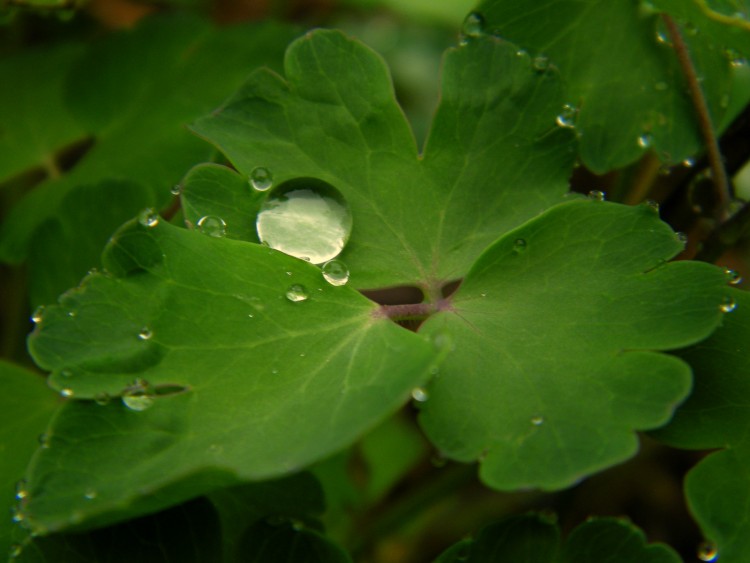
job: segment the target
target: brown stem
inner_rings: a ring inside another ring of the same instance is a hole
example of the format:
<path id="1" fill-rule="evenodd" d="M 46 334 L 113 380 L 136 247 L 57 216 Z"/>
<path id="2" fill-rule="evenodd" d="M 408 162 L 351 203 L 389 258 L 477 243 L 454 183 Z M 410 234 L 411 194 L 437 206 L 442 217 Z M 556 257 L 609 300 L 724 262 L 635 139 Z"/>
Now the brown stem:
<path id="1" fill-rule="evenodd" d="M 415 303 L 405 304 L 381 305 L 376 314 L 381 317 L 388 318 L 395 321 L 399 321 L 417 319 L 424 319 L 436 312 L 444 310 L 449 310 L 451 307 L 449 301 L 445 299 L 441 299 L 436 302 Z"/>
<path id="2" fill-rule="evenodd" d="M 720 222 L 727 219 L 730 200 L 730 187 L 728 178 L 725 171 L 716 135 L 705 97 L 700 85 L 688 48 L 676 23 L 668 14 L 662 12 L 661 16 L 668 30 L 678 60 L 686 79 L 689 91 L 696 113 L 700 130 L 705 142 L 714 185 L 718 199 L 718 204 L 715 215 Z"/>

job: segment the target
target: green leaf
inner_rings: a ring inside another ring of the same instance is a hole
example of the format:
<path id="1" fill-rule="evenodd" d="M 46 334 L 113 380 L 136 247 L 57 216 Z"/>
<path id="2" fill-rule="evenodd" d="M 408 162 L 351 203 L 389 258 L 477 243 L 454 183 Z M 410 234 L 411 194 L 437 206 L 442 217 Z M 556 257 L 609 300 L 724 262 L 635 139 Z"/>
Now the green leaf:
<path id="1" fill-rule="evenodd" d="M 16 56 L 0 60 L 0 73 L 7 85 L 0 90 L 0 180 L 0 186 L 6 185 L 10 178 L 23 172 L 38 168 L 48 170 L 58 150 L 85 136 L 85 130 L 75 120 L 63 102 L 63 89 L 64 79 L 73 61 L 80 56 L 83 46 L 63 43 L 52 50 L 30 50 Z"/>
<path id="2" fill-rule="evenodd" d="M 100 201 L 113 197 L 124 204 L 107 210 L 109 234 L 130 217 L 134 206 L 165 205 L 171 197 L 170 191 L 189 167 L 210 157 L 210 148 L 186 131 L 185 124 L 218 106 L 233 89 L 237 88 L 251 70 L 262 64 L 278 66 L 284 48 L 296 33 L 290 27 L 271 23 L 215 28 L 195 18 L 167 16 L 146 19 L 135 30 L 112 35 L 92 44 L 67 76 L 65 102 L 88 133 L 94 136 L 94 144 L 73 167 L 59 179 L 52 178 L 35 188 L 11 211 L 0 229 L 0 258 L 7 261 L 21 261 L 29 254 L 29 243 L 40 228 L 45 232 L 35 238 L 32 258 L 39 270 L 48 266 L 43 261 L 61 245 L 78 249 L 77 261 L 85 265 L 77 271 L 78 279 L 97 262 L 101 250 L 82 252 L 90 235 L 86 225 L 101 223 Z M 84 191 L 100 190 L 89 203 L 72 212 L 65 201 L 68 195 L 83 186 Z M 139 188 L 111 196 L 112 178 Z M 63 291 L 69 285 L 50 284 L 47 291 L 34 296 L 35 303 L 48 299 L 50 293 Z M 43 247 L 43 259 L 36 260 L 36 251 Z M 11 111 L 18 111 L 17 100 L 10 104 Z M 21 146 L 32 142 L 14 138 Z M 69 276 L 52 275 L 56 281 Z M 151 195 L 143 200 L 143 188 Z M 50 229 L 49 220 L 57 224 Z"/>
<path id="3" fill-rule="evenodd" d="M 521 0 L 483 0 L 478 7 L 486 32 L 498 35 L 530 51 L 539 63 L 557 65 L 566 84 L 566 103 L 579 108 L 576 129 L 580 137 L 580 155 L 585 165 L 598 174 L 624 166 L 638 159 L 647 147 L 655 149 L 662 160 L 675 164 L 699 151 L 702 146 L 694 109 L 685 89 L 685 81 L 674 53 L 667 42 L 658 42 L 657 36 L 666 37 L 660 17 L 652 11 L 640 8 L 633 0 L 548 0 L 532 3 Z M 724 101 L 730 85 L 729 63 L 722 51 L 701 35 L 685 36 L 714 120 L 718 124 L 725 110 Z"/>
<path id="4" fill-rule="evenodd" d="M 4 361 L 0 361 L 0 387 L 4 391 L 0 396 L 0 502 L 3 507 L 14 507 L 14 515 L 16 519 L 23 517 L 23 501 L 27 488 L 23 483 L 17 490 L 17 485 L 23 477 L 28 463 L 32 455 L 39 447 L 38 438 L 44 431 L 52 414 L 58 406 L 59 400 L 49 389 L 42 378 L 36 374 Z M 13 538 L 19 535 L 18 525 L 5 515 L 0 522 L 0 553 L 8 553 Z M 17 491 L 21 498 L 16 497 Z"/>
<path id="5" fill-rule="evenodd" d="M 290 524 L 273 525 L 266 522 L 259 522 L 250 528 L 243 537 L 241 548 L 241 557 L 238 561 L 245 563 L 264 563 L 268 562 L 289 563 L 350 563 L 351 559 L 341 548 L 316 531 L 305 528 L 297 528 Z"/>
<path id="6" fill-rule="evenodd" d="M 680 563 L 680 557 L 668 547 L 660 544 L 647 545 L 643 533 L 630 523 L 614 518 L 592 519 L 578 526 L 561 547 L 559 527 L 547 517 L 537 514 L 529 514 L 521 516 L 515 516 L 485 527 L 475 540 L 465 540 L 454 545 L 441 555 L 434 563 L 452 563 L 456 562 L 481 563 L 492 561 L 510 561 L 523 563 Z"/>
<path id="7" fill-rule="evenodd" d="M 270 171 L 277 187 L 292 179 L 313 178 L 327 182 L 342 192 L 351 209 L 354 224 L 350 242 L 340 257 L 352 271 L 352 283 L 361 289 L 412 283 L 433 292 L 443 283 L 463 276 L 475 258 L 502 232 L 514 227 L 558 201 L 566 190 L 573 159 L 572 133 L 555 125 L 555 118 L 562 103 L 560 82 L 555 72 L 536 72 L 528 57 L 518 57 L 514 46 L 486 37 L 445 53 L 441 102 L 423 155 L 419 155 L 410 129 L 395 99 L 386 66 L 374 52 L 338 32 L 317 30 L 291 44 L 285 58 L 286 80 L 266 70 L 256 72 L 226 107 L 194 124 L 195 131 L 215 143 L 246 178 L 259 166 Z M 225 198 L 222 205 L 231 206 L 233 198 Z"/>
<path id="8" fill-rule="evenodd" d="M 721 563 L 743 562 L 750 551 L 750 525 L 747 520 L 746 500 L 750 495 L 750 441 L 747 436 L 750 429 L 750 384 L 750 294 L 735 289 L 730 296 L 736 306 L 736 310 L 727 315 L 721 328 L 708 339 L 679 353 L 693 367 L 695 378 L 694 390 L 689 399 L 678 409 L 672 423 L 654 434 L 658 439 L 678 447 L 696 449 L 723 448 L 723 451 L 712 454 L 695 467 L 688 475 L 685 484 L 689 507 L 707 538 L 717 546 Z"/>
<path id="9" fill-rule="evenodd" d="M 453 349 L 427 390 L 430 399 L 423 403 L 419 421 L 432 441 L 448 456 L 461 461 L 481 460 L 480 477 L 489 487 L 505 490 L 533 487 L 555 489 L 565 487 L 598 470 L 630 458 L 639 447 L 634 431 L 662 426 L 690 389 L 690 369 L 682 360 L 658 352 L 682 347 L 706 337 L 722 321 L 721 305 L 728 291 L 723 271 L 705 263 L 665 262 L 683 249 L 683 243 L 649 205 L 634 207 L 589 200 L 575 200 L 555 207 L 502 237 L 478 260 L 445 310 L 428 319 L 420 332 L 445 339 Z"/>
<path id="10" fill-rule="evenodd" d="M 207 236 L 172 226 L 151 216 L 143 216 L 116 233 L 102 259 L 107 272 L 87 276 L 79 287 L 62 296 L 59 306 L 48 308 L 30 340 L 30 351 L 39 365 L 52 371 L 50 382 L 66 396 L 82 399 L 67 403 L 53 423 L 49 445 L 30 468 L 28 515 L 37 530 L 54 530 L 91 517 L 99 524 L 160 508 L 224 485 L 288 474 L 349 444 L 405 402 L 411 389 L 425 380 L 438 355 L 427 340 L 405 330 L 378 314 L 378 307 L 348 287 L 327 285 L 318 268 L 262 246 Z M 296 300 L 304 293 L 308 299 L 294 302 L 286 294 L 296 285 Z M 85 498 L 90 490 L 96 491 L 96 499 Z"/>

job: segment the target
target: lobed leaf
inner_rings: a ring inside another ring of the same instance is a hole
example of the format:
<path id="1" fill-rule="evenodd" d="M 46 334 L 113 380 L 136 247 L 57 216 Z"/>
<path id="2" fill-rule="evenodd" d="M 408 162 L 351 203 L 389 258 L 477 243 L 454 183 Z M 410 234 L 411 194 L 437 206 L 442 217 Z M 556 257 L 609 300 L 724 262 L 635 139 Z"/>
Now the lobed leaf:
<path id="1" fill-rule="evenodd" d="M 351 443 L 405 401 L 411 389 L 425 380 L 438 356 L 429 342 L 377 315 L 378 307 L 348 287 L 327 285 L 318 268 L 262 246 L 202 235 L 147 217 L 129 224 L 114 237 L 102 259 L 107 272 L 87 276 L 80 287 L 63 295 L 58 306 L 48 308 L 28 344 L 37 364 L 51 371 L 50 384 L 75 399 L 66 404 L 52 424 L 49 446 L 38 455 L 29 473 L 28 517 L 38 531 L 55 530 L 91 517 L 99 524 L 161 508 L 227 484 L 269 478 L 293 472 Z M 307 300 L 292 302 L 286 294 L 297 285 L 295 299 L 306 294 Z M 87 498 L 87 491 L 96 491 L 96 499 Z"/>
<path id="2" fill-rule="evenodd" d="M 502 237 L 479 258 L 453 297 L 449 308 L 426 320 L 420 332 L 447 339 L 452 349 L 428 389 L 429 399 L 421 405 L 420 421 L 429 438 L 448 456 L 461 461 L 481 460 L 480 477 L 489 487 L 505 490 L 528 488 L 557 489 L 571 485 L 591 473 L 631 457 L 639 447 L 634 431 L 657 427 L 668 421 L 674 409 L 690 390 L 690 369 L 681 359 L 658 352 L 682 347 L 706 337 L 721 322 L 727 279 L 721 270 L 705 263 L 667 263 L 684 245 L 649 205 L 631 207 L 590 200 L 576 200 L 556 206 Z"/>

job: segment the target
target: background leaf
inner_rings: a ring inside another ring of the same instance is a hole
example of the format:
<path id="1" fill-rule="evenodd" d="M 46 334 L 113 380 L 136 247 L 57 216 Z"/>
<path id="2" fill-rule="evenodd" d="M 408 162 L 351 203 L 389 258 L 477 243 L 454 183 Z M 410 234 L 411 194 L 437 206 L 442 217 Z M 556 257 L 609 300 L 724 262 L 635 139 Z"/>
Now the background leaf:
<path id="1" fill-rule="evenodd" d="M 588 168 L 598 174 L 627 165 L 638 159 L 646 148 L 653 148 L 665 162 L 676 163 L 699 151 L 702 145 L 692 104 L 686 93 L 684 79 L 658 14 L 651 10 L 639 8 L 638 3 L 628 0 L 546 1 L 531 3 L 520 0 L 483 0 L 476 9 L 483 19 L 485 32 L 499 35 L 529 51 L 538 61 L 557 66 L 566 85 L 566 102 L 579 109 L 576 126 L 580 139 L 580 157 Z M 720 48 L 705 40 L 705 36 L 685 34 L 714 122 L 719 123 L 726 107 L 730 81 L 729 61 Z"/>
<path id="2" fill-rule="evenodd" d="M 729 563 L 743 561 L 750 551 L 749 526 L 746 519 L 746 500 L 750 495 L 750 442 L 747 437 L 750 426 L 748 411 L 750 404 L 750 349 L 750 294 L 736 290 L 730 295 L 737 309 L 725 317 L 722 327 L 708 339 L 679 353 L 690 364 L 695 374 L 694 390 L 689 399 L 678 409 L 672 422 L 666 427 L 655 433 L 656 438 L 674 446 L 695 449 L 723 448 L 721 452 L 712 453 L 688 473 L 685 484 L 689 507 L 707 538 L 717 546 L 720 561 Z"/>
<path id="3" fill-rule="evenodd" d="M 421 405 L 420 422 L 433 443 L 448 456 L 461 461 L 481 460 L 480 476 L 487 485 L 502 490 L 525 488 L 557 489 L 568 486 L 592 472 L 632 457 L 638 446 L 633 430 L 657 427 L 668 420 L 673 409 L 689 392 L 690 368 L 677 358 L 657 353 L 701 340 L 720 323 L 727 279 L 720 269 L 701 263 L 664 263 L 683 248 L 676 235 L 648 205 L 629 207 L 597 201 L 576 200 L 555 207 L 499 239 L 474 265 L 445 311 L 428 318 L 421 331 L 435 338 L 440 333 L 453 348 L 428 389 L 429 399 Z"/>
<path id="4" fill-rule="evenodd" d="M 572 133 L 555 126 L 555 117 L 561 105 L 560 85 L 555 72 L 539 72 L 509 44 L 486 37 L 447 52 L 444 63 L 442 98 L 423 157 L 419 158 L 412 134 L 395 100 L 386 67 L 375 53 L 335 31 L 314 31 L 291 45 L 285 59 L 286 80 L 264 70 L 254 74 L 226 107 L 192 126 L 198 133 L 215 143 L 246 177 L 259 166 L 270 170 L 277 186 L 293 178 L 310 177 L 326 181 L 341 191 L 351 207 L 354 223 L 351 239 L 341 257 L 352 271 L 352 283 L 361 289 L 412 283 L 429 289 L 462 276 L 479 253 L 502 232 L 515 226 L 559 200 L 565 191 L 573 160 Z"/>
<path id="5" fill-rule="evenodd" d="M 240 480 L 269 478 L 293 472 L 347 445 L 401 405 L 413 387 L 424 381 L 438 356 L 429 342 L 375 314 L 378 307 L 347 287 L 328 286 L 318 268 L 262 246 L 205 236 L 144 217 L 122 229 L 113 239 L 102 260 L 109 273 L 89 275 L 79 287 L 62 297 L 59 306 L 48 308 L 29 344 L 38 365 L 52 371 L 51 382 L 66 396 L 92 400 L 72 401 L 63 408 L 51 429 L 49 446 L 37 457 L 29 475 L 28 516 L 38 530 L 54 530 L 90 517 L 100 524 L 154 510 Z M 284 296 L 292 285 L 305 286 L 307 299 L 294 303 Z M 96 499 L 86 498 L 89 491 L 96 491 Z"/>

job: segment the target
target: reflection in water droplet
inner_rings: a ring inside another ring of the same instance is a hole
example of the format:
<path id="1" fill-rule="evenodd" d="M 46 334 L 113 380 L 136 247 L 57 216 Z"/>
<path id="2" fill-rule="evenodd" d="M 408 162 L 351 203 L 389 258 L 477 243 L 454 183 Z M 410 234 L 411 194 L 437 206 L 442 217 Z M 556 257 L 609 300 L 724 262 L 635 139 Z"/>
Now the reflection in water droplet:
<path id="1" fill-rule="evenodd" d="M 591 190 L 588 194 L 588 198 L 595 201 L 605 201 L 606 197 L 604 192 L 597 190 Z"/>
<path id="2" fill-rule="evenodd" d="M 645 149 L 650 147 L 652 143 L 652 137 L 651 135 L 646 133 L 638 137 L 637 142 L 640 147 Z"/>
<path id="3" fill-rule="evenodd" d="M 342 262 L 338 260 L 330 260 L 322 266 L 321 271 L 324 279 L 330 284 L 334 286 L 341 286 L 346 285 L 349 280 L 350 273 L 346 265 Z"/>
<path id="4" fill-rule="evenodd" d="M 146 381 L 142 379 L 136 379 L 133 384 L 124 390 L 121 397 L 122 403 L 128 408 L 134 411 L 143 411 L 151 407 L 155 403 L 154 394 L 150 384 Z"/>
<path id="5" fill-rule="evenodd" d="M 675 236 L 680 243 L 684 245 L 686 245 L 688 241 L 688 237 L 685 233 L 681 232 L 675 232 Z"/>
<path id="6" fill-rule="evenodd" d="M 95 394 L 94 399 L 97 405 L 103 406 L 108 405 L 111 400 L 111 399 L 110 395 L 104 392 L 100 392 L 100 393 Z"/>
<path id="7" fill-rule="evenodd" d="M 307 300 L 309 296 L 306 289 L 303 285 L 299 284 L 295 284 L 290 286 L 285 295 L 288 300 L 292 302 L 301 302 Z"/>
<path id="8" fill-rule="evenodd" d="M 565 104 L 562 111 L 556 118 L 556 122 L 558 126 L 566 128 L 575 128 L 576 121 L 578 114 L 578 108 L 570 104 Z"/>
<path id="9" fill-rule="evenodd" d="M 141 225 L 148 228 L 152 228 L 157 226 L 159 222 L 159 216 L 153 209 L 149 208 L 142 211 L 139 215 L 138 220 Z"/>
<path id="10" fill-rule="evenodd" d="M 73 397 L 74 393 L 73 389 L 68 388 L 64 388 L 60 390 L 60 395 L 65 398 L 69 398 Z"/>
<path id="11" fill-rule="evenodd" d="M 708 541 L 704 541 L 699 544 L 697 551 L 697 556 L 701 561 L 708 562 L 712 562 L 717 561 L 719 555 L 717 547 L 713 542 Z"/>
<path id="12" fill-rule="evenodd" d="M 532 65 L 534 69 L 541 72 L 546 71 L 549 67 L 549 59 L 545 56 L 541 55 L 534 58 L 532 62 Z"/>
<path id="13" fill-rule="evenodd" d="M 742 277 L 738 272 L 728 268 L 725 268 L 724 272 L 727 278 L 729 283 L 733 285 L 739 285 L 742 281 Z"/>
<path id="14" fill-rule="evenodd" d="M 420 387 L 416 387 L 411 391 L 411 395 L 414 400 L 418 402 L 425 402 L 429 399 L 429 395 L 426 389 Z"/>
<path id="15" fill-rule="evenodd" d="M 695 164 L 695 159 L 693 158 L 687 158 L 682 161 L 682 165 L 685 167 L 690 168 L 694 166 Z"/>
<path id="16" fill-rule="evenodd" d="M 527 248 L 527 242 L 525 239 L 519 238 L 514 241 L 513 251 L 518 254 L 523 253 Z"/>
<path id="17" fill-rule="evenodd" d="M 720 310 L 724 313 L 729 313 L 734 311 L 737 307 L 736 301 L 730 296 L 726 296 L 720 306 Z"/>
<path id="18" fill-rule="evenodd" d="M 97 491 L 93 489 L 87 489 L 84 493 L 83 497 L 87 500 L 91 500 L 95 499 L 98 495 Z"/>
<path id="19" fill-rule="evenodd" d="M 13 506 L 10 511 L 11 513 L 11 520 L 15 523 L 20 523 L 24 521 L 26 516 L 23 512 L 19 507 Z"/>
<path id="20" fill-rule="evenodd" d="M 208 215 L 200 218 L 197 223 L 197 227 L 200 232 L 206 235 L 217 238 L 223 238 L 226 234 L 226 224 L 224 220 L 217 216 Z"/>
<path id="21" fill-rule="evenodd" d="M 539 426 L 543 424 L 545 420 L 543 416 L 537 415 L 538 416 L 533 416 L 530 420 L 531 424 L 537 426 Z"/>
<path id="22" fill-rule="evenodd" d="M 182 191 L 182 187 L 179 183 L 171 188 L 170 193 L 175 196 L 179 196 Z"/>
<path id="23" fill-rule="evenodd" d="M 253 189 L 260 192 L 264 192 L 270 189 L 273 185 L 273 175 L 267 168 L 261 167 L 255 167 L 250 174 L 250 184 Z"/>
<path id="24" fill-rule="evenodd" d="M 28 497 L 27 482 L 22 479 L 17 482 L 15 486 L 15 498 L 18 500 L 22 500 Z"/>
<path id="25" fill-rule="evenodd" d="M 141 340 L 148 340 L 152 338 L 153 334 L 151 330 L 147 327 L 143 327 L 138 334 L 138 338 Z"/>
<path id="26" fill-rule="evenodd" d="M 42 322 L 44 315 L 45 311 L 45 307 L 44 306 L 40 306 L 36 308 L 31 317 L 32 323 L 33 321 L 36 325 Z"/>
<path id="27" fill-rule="evenodd" d="M 283 183 L 272 191 L 263 205 L 257 218 L 256 227 L 260 241 L 275 249 L 298 258 L 306 257 L 312 264 L 320 264 L 335 258 L 343 250 L 352 228 L 352 217 L 345 199 L 334 187 L 320 180 L 311 178 L 300 178 Z"/>
<path id="28" fill-rule="evenodd" d="M 480 37 L 484 31 L 485 21 L 483 15 L 477 12 L 472 12 L 466 16 L 462 26 L 462 39 Z"/>

